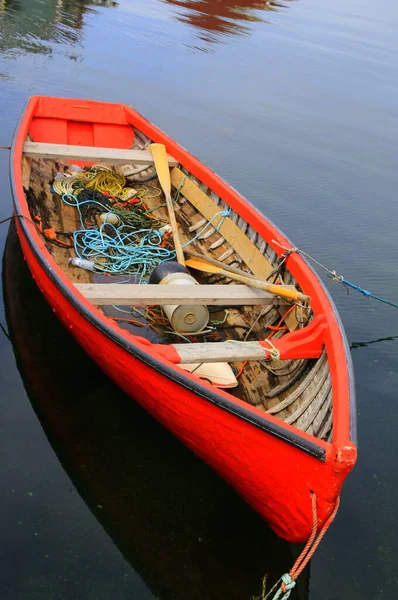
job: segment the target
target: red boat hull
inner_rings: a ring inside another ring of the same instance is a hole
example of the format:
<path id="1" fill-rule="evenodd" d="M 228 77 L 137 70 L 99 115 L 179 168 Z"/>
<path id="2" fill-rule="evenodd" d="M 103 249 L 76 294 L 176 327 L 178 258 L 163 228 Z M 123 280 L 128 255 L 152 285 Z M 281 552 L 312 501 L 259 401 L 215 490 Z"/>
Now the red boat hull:
<path id="1" fill-rule="evenodd" d="M 223 405 L 221 399 L 229 397 L 219 390 L 220 403 L 210 400 L 215 394 L 211 386 L 194 384 L 195 378 L 167 364 L 165 360 L 150 354 L 150 345 L 144 340 L 125 333 L 122 341 L 117 327 L 84 299 L 75 302 L 70 300 L 75 293 L 73 286 L 53 263 L 33 225 L 25 219 L 19 219 L 16 225 L 24 256 L 34 279 L 59 319 L 87 352 L 118 385 L 194 452 L 215 469 L 257 511 L 263 516 L 278 535 L 292 542 L 301 542 L 308 539 L 312 527 L 311 492 L 317 495 L 318 527 L 323 524 L 332 511 L 346 476 L 355 463 L 356 449 L 349 432 L 350 410 L 342 403 L 334 407 L 334 438 L 331 444 L 321 441 L 253 408 L 238 400 Z M 21 163 L 22 147 L 34 112 L 33 99 L 22 121 L 15 140 L 12 167 L 16 212 L 28 215 L 21 180 Z M 170 140 L 152 126 L 152 139 L 158 141 Z M 318 289 L 320 283 L 309 268 L 307 278 Z M 337 330 L 329 328 L 329 342 L 334 335 L 341 346 Z M 176 145 L 170 150 L 177 159 L 176 147 L 182 152 L 187 152 Z M 275 229 L 274 234 L 285 243 L 290 243 Z M 346 380 L 346 403 L 348 404 L 348 384 Z M 319 289 L 314 304 L 319 303 Z M 298 269 L 304 268 L 298 260 Z M 248 209 L 258 215 L 248 204 Z"/>

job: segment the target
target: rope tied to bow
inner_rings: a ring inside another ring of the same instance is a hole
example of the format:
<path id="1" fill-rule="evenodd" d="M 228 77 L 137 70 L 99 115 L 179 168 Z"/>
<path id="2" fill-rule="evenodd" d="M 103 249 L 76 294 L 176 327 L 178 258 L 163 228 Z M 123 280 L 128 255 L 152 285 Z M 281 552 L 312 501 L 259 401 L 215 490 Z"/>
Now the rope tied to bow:
<path id="1" fill-rule="evenodd" d="M 267 600 L 274 594 L 271 600 L 288 600 L 292 590 L 296 584 L 296 580 L 303 571 L 309 562 L 334 519 L 338 510 L 340 502 L 340 497 L 337 497 L 334 507 L 331 513 L 318 534 L 317 529 L 318 518 L 317 513 L 317 497 L 315 493 L 311 491 L 312 523 L 312 527 L 311 534 L 305 546 L 289 573 L 285 573 L 272 588 L 262 600 Z"/>
<path id="2" fill-rule="evenodd" d="M 348 287 L 359 292 L 363 295 L 394 307 L 398 309 L 398 303 L 393 302 L 374 294 L 371 292 L 345 279 L 342 275 L 338 275 L 336 271 L 328 268 L 306 252 L 296 247 L 287 248 L 275 240 L 271 241 L 284 250 L 284 252 L 281 257 L 281 260 L 275 270 L 275 272 L 281 269 L 289 256 L 293 253 L 297 253 L 302 255 L 313 262 L 327 273 L 331 279 L 333 284 L 335 282 L 341 283 L 346 287 L 347 293 L 349 292 Z"/>

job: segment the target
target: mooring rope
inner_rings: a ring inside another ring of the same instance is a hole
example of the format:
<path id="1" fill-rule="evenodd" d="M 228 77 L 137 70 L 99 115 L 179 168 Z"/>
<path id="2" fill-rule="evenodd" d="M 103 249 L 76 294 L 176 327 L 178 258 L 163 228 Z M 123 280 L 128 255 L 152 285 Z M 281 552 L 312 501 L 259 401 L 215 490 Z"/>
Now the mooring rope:
<path id="1" fill-rule="evenodd" d="M 268 600 L 275 591 L 272 600 L 287 600 L 290 596 L 292 590 L 296 584 L 296 580 L 308 564 L 327 531 L 336 516 L 340 502 L 340 497 L 337 498 L 335 505 L 330 515 L 318 534 L 317 531 L 317 498 L 315 493 L 311 492 L 312 516 L 313 521 L 311 534 L 302 552 L 295 562 L 289 573 L 285 573 L 272 588 L 261 600 Z"/>
<path id="2" fill-rule="evenodd" d="M 376 295 L 369 291 L 345 279 L 342 275 L 338 275 L 336 271 L 330 269 L 321 263 L 309 254 L 297 247 L 287 248 L 275 240 L 271 240 L 273 242 L 285 251 L 279 264 L 277 269 L 281 268 L 286 261 L 290 254 L 295 253 L 301 254 L 313 262 L 327 273 L 332 280 L 332 282 L 339 282 L 346 286 L 359 292 L 363 295 L 374 299 L 394 307 L 398 309 L 398 304 Z"/>

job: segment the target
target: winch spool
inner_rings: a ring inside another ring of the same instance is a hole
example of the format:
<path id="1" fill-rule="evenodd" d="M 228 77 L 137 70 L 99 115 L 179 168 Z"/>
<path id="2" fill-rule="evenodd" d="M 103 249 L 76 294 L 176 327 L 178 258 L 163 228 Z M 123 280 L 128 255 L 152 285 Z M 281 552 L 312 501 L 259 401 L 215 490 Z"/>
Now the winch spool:
<path id="1" fill-rule="evenodd" d="M 198 333 L 204 329 L 208 323 L 209 319 L 209 312 L 206 305 L 164 305 L 163 310 L 174 330 L 179 333 Z M 151 284 L 156 284 L 165 285 L 169 284 L 178 285 L 200 285 L 190 274 L 185 267 L 174 261 L 168 261 L 160 264 L 152 273 L 149 282 Z"/>

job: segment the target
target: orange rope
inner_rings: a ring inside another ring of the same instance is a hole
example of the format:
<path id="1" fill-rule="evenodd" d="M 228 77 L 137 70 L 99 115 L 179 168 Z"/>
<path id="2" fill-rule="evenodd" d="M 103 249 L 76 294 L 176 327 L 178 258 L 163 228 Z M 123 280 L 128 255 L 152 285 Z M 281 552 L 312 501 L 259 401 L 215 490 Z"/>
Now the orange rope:
<path id="1" fill-rule="evenodd" d="M 267 325 L 267 329 L 269 329 L 273 331 L 281 331 L 288 330 L 288 327 L 286 326 L 281 326 L 283 327 L 277 326 Z"/>
<path id="2" fill-rule="evenodd" d="M 113 320 L 119 322 L 117 321 L 122 321 L 130 323 L 140 327 L 146 327 L 147 325 L 137 320 L 119 317 L 109 317 Z"/>
<path id="3" fill-rule="evenodd" d="M 294 310 L 295 310 L 296 306 L 294 303 L 286 312 L 281 318 L 276 327 L 277 328 L 279 328 L 287 316 Z M 269 339 L 273 336 L 274 332 L 273 330 L 270 335 L 266 338 Z M 267 326 L 269 327 L 267 328 L 274 329 L 274 326 Z"/>
<path id="4" fill-rule="evenodd" d="M 243 371 L 246 366 L 248 362 L 248 360 L 246 360 L 242 365 L 237 375 L 236 374 L 236 379 L 237 379 L 242 375 Z"/>
<path id="5" fill-rule="evenodd" d="M 37 215 L 33 217 L 37 227 L 44 237 L 49 240 L 63 247 L 69 248 L 73 247 L 73 242 L 65 242 L 57 237 L 57 235 L 63 235 L 72 239 L 72 237 L 69 233 L 57 232 L 54 227 L 44 228 L 43 225 L 42 220 L 40 216 Z"/>
<path id="6" fill-rule="evenodd" d="M 335 505 L 330 515 L 317 535 L 317 498 L 315 493 L 311 492 L 312 514 L 313 521 L 311 535 L 300 555 L 295 562 L 289 573 L 282 576 L 282 581 L 279 589 L 274 596 L 274 600 L 280 597 L 280 593 L 284 594 L 281 600 L 286 599 L 290 596 L 291 591 L 295 585 L 296 580 L 308 564 L 324 536 L 334 519 L 338 510 L 340 503 L 340 497 L 337 498 Z M 267 599 L 275 589 L 276 584 L 266 596 Z"/>
<path id="7" fill-rule="evenodd" d="M 332 512 L 320 531 L 317 538 L 315 539 L 317 528 L 317 517 L 316 498 L 316 494 L 312 493 L 311 497 L 312 503 L 313 523 L 313 527 L 311 535 L 306 545 L 290 572 L 290 576 L 292 580 L 297 579 L 312 557 L 329 527 L 333 521 L 337 513 L 340 503 L 340 497 L 338 497 Z M 284 585 L 282 583 L 282 591 Z"/>

